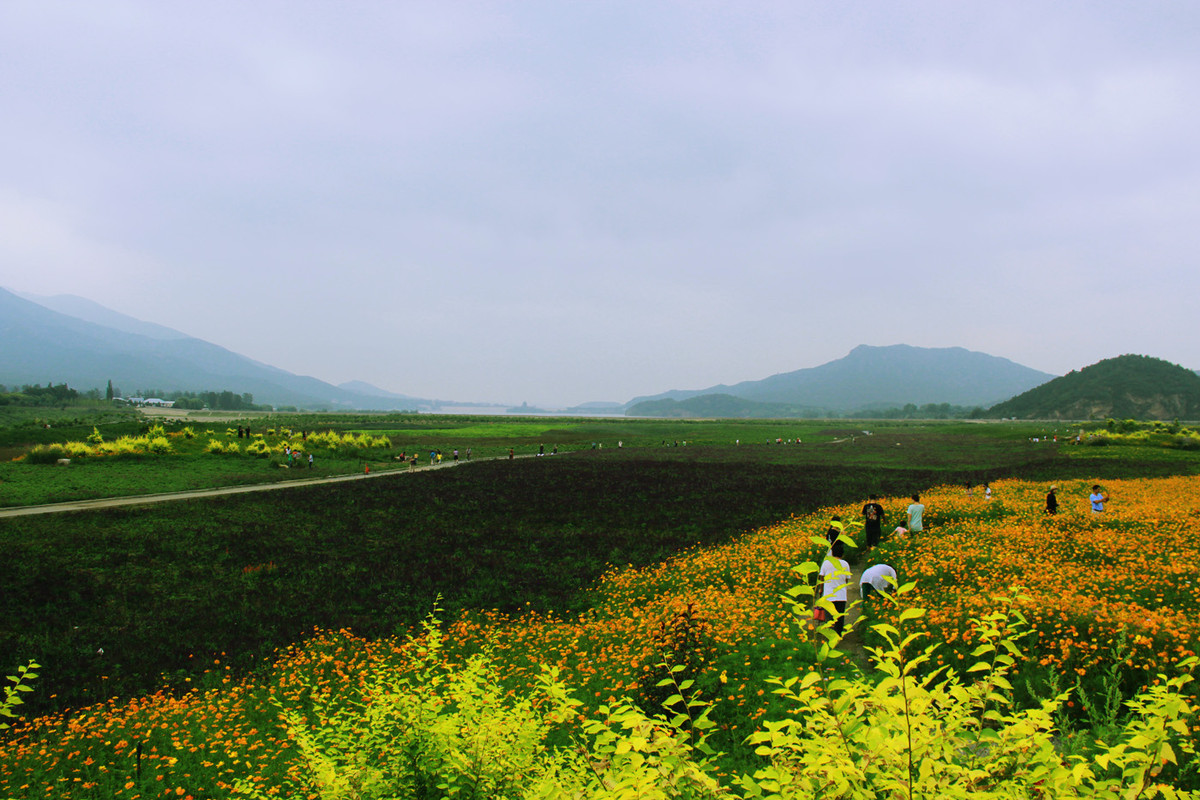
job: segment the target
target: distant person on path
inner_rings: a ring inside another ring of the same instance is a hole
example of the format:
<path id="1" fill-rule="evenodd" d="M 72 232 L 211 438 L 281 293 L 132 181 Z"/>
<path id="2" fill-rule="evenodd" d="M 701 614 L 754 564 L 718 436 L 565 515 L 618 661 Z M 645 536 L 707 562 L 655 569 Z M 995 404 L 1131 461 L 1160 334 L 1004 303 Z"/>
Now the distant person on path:
<path id="1" fill-rule="evenodd" d="M 539 447 L 538 456 L 543 456 L 545 455 L 545 451 L 544 444 L 540 444 Z"/>
<path id="2" fill-rule="evenodd" d="M 466 460 L 471 460 L 472 454 L 472 448 L 468 447 L 465 454 L 466 456 Z"/>
<path id="3" fill-rule="evenodd" d="M 863 508 L 865 538 L 867 549 L 879 545 L 882 533 L 882 525 L 886 518 L 886 512 L 878 502 L 878 495 L 873 494 L 869 496 L 869 501 Z"/>
<path id="4" fill-rule="evenodd" d="M 452 455 L 453 459 L 454 462 L 458 462 L 459 458 L 459 449 L 455 448 Z"/>
<path id="5" fill-rule="evenodd" d="M 989 484 L 985 482 L 984 486 L 985 490 L 985 500 L 989 502 L 992 498 L 992 490 Z"/>
<path id="6" fill-rule="evenodd" d="M 1045 501 L 1045 513 L 1048 515 L 1057 515 L 1058 503 L 1056 495 L 1057 486 L 1052 485 L 1047 493 Z"/>
<path id="7" fill-rule="evenodd" d="M 920 501 L 919 494 L 912 494 L 912 503 L 907 507 L 908 523 L 908 530 L 913 533 L 919 533 L 923 531 L 923 514 L 925 507 Z"/>
<path id="8" fill-rule="evenodd" d="M 430 459 L 430 466 L 434 465 L 436 462 L 436 455 L 437 455 L 435 450 L 431 450 L 429 455 Z"/>
<path id="9" fill-rule="evenodd" d="M 510 447 L 509 450 L 509 460 L 513 460 L 514 458 L 514 449 Z"/>
<path id="10" fill-rule="evenodd" d="M 310 452 L 308 455 L 308 468 L 312 470 L 314 463 L 314 455 Z"/>
<path id="11" fill-rule="evenodd" d="M 1101 491 L 1101 487 L 1097 484 L 1092 486 L 1092 490 L 1089 499 L 1091 506 L 1091 510 L 1094 515 L 1104 513 L 1105 509 L 1105 504 L 1110 498 Z"/>
<path id="12" fill-rule="evenodd" d="M 835 542 L 819 571 L 821 582 L 821 598 L 830 600 L 835 610 L 834 629 L 839 636 L 843 633 L 847 600 L 847 589 L 850 573 L 849 564 L 843 559 L 844 545 L 840 542 Z"/>
<path id="13" fill-rule="evenodd" d="M 898 585 L 897 575 L 895 569 L 889 565 L 880 563 L 870 567 L 862 573 L 860 580 L 860 596 L 864 601 L 874 593 L 881 595 L 890 595 L 894 594 Z"/>

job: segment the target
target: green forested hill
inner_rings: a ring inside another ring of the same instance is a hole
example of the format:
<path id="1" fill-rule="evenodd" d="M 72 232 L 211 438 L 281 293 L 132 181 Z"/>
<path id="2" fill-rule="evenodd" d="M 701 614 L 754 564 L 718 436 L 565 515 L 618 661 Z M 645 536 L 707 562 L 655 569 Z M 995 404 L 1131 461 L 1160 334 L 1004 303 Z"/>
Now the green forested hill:
<path id="1" fill-rule="evenodd" d="M 1067 374 L 992 407 L 988 412 L 988 417 L 1014 417 L 1024 419 L 1084 419 L 1121 418 L 1169 420 L 1200 418 L 1200 375 L 1164 360 L 1142 355 L 1122 355 Z"/>

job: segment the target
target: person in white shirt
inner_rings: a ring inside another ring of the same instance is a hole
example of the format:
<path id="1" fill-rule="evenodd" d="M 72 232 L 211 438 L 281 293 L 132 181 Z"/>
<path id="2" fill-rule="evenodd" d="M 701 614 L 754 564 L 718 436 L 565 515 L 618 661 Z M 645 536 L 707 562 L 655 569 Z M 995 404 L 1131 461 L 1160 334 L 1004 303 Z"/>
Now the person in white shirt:
<path id="1" fill-rule="evenodd" d="M 848 563 L 842 559 L 844 544 L 837 540 L 833 545 L 818 574 L 821 580 L 821 597 L 831 602 L 835 610 L 834 629 L 839 636 L 843 633 L 850 571 Z"/>
<path id="2" fill-rule="evenodd" d="M 860 581 L 860 596 L 864 601 L 874 593 L 882 595 L 892 595 L 897 589 L 897 574 L 894 568 L 886 564 L 876 564 L 863 572 Z"/>
<path id="3" fill-rule="evenodd" d="M 908 520 L 908 530 L 914 533 L 919 533 L 923 531 L 923 513 L 926 507 L 921 503 L 918 493 L 911 496 L 913 501 L 907 508 Z"/>

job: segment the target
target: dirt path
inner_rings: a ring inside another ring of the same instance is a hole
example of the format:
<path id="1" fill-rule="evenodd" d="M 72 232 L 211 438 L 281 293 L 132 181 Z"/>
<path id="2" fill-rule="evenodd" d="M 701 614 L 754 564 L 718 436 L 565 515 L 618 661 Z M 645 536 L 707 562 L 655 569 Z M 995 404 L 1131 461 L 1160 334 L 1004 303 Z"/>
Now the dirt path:
<path id="1" fill-rule="evenodd" d="M 220 487 L 155 494 L 79 500 L 48 504 L 0 508 L 0 518 L 57 513 L 158 503 L 217 496 L 283 490 L 305 486 L 382 478 L 388 476 L 404 475 L 438 469 L 454 468 L 465 464 L 496 460 L 508 460 L 504 456 L 471 460 L 448 461 L 435 465 L 419 466 L 413 469 L 405 467 L 384 469 L 366 473 L 286 480 L 282 482 Z M 535 457 L 530 455 L 522 455 L 515 458 Z"/>
<path id="2" fill-rule="evenodd" d="M 847 591 L 848 597 L 852 606 L 847 613 L 845 630 L 847 631 L 842 640 L 840 646 L 863 671 L 870 670 L 870 665 L 868 655 L 862 643 L 862 631 L 858 628 L 857 624 L 861 616 L 862 600 L 860 590 L 861 577 L 864 570 L 862 566 L 856 565 L 851 568 L 850 586 Z"/>

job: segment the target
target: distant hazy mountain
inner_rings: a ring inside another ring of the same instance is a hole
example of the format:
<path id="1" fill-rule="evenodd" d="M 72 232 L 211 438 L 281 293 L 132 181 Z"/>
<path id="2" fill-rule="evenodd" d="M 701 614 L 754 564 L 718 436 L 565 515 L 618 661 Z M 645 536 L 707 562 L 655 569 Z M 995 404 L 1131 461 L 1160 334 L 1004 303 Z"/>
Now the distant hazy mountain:
<path id="1" fill-rule="evenodd" d="M 399 400 L 416 401 L 414 398 L 384 390 L 369 383 L 356 380 L 343 383 L 337 385 L 340 389 L 360 395 L 372 397 L 381 397 Z"/>
<path id="2" fill-rule="evenodd" d="M 630 401 L 630 407 L 643 402 L 669 399 L 679 401 L 703 395 L 721 394 L 758 402 L 839 412 L 940 403 L 962 406 L 989 406 L 1052 379 L 1053 375 L 1019 365 L 1007 359 L 959 348 L 921 348 L 905 345 L 879 347 L 860 345 L 843 358 L 815 367 L 778 374 L 764 379 L 689 391 L 673 391 Z"/>
<path id="3" fill-rule="evenodd" d="M 429 401 L 401 396 L 366 395 L 343 389 L 311 377 L 299 376 L 245 357 L 221 347 L 160 326 L 135 320 L 78 298 L 51 298 L 61 308 L 73 308 L 92 318 L 113 323 L 104 324 L 63 313 L 0 289 L 0 383 L 7 385 L 59 383 L 66 382 L 76 389 L 105 388 L 108 381 L 129 393 L 141 388 L 200 391 L 211 390 L 253 394 L 256 403 L 319 408 L 391 409 L 420 407 Z"/>
<path id="4" fill-rule="evenodd" d="M 671 398 L 643 401 L 630 406 L 625 412 L 628 417 L 676 418 L 805 418 L 824 416 L 829 412 L 823 409 L 774 403 L 764 403 L 745 399 L 726 394 L 704 394 L 680 400 Z"/>
<path id="5" fill-rule="evenodd" d="M 155 339 L 166 340 L 177 340 L 191 338 L 185 333 L 160 325 L 136 319 L 112 310 L 85 298 L 72 295 L 41 296 L 33 294 L 17 292 L 17 295 L 49 309 L 89 322 L 128 333 L 139 334 Z"/>
<path id="6" fill-rule="evenodd" d="M 1113 418 L 1123 419 L 1188 420 L 1200 419 L 1200 374 L 1163 360 L 1141 355 L 1124 355 L 1105 360 L 1053 380 L 993 407 L 988 412 L 989 417 L 1015 417 L 1023 419 L 1064 419 L 1079 420 Z"/>

